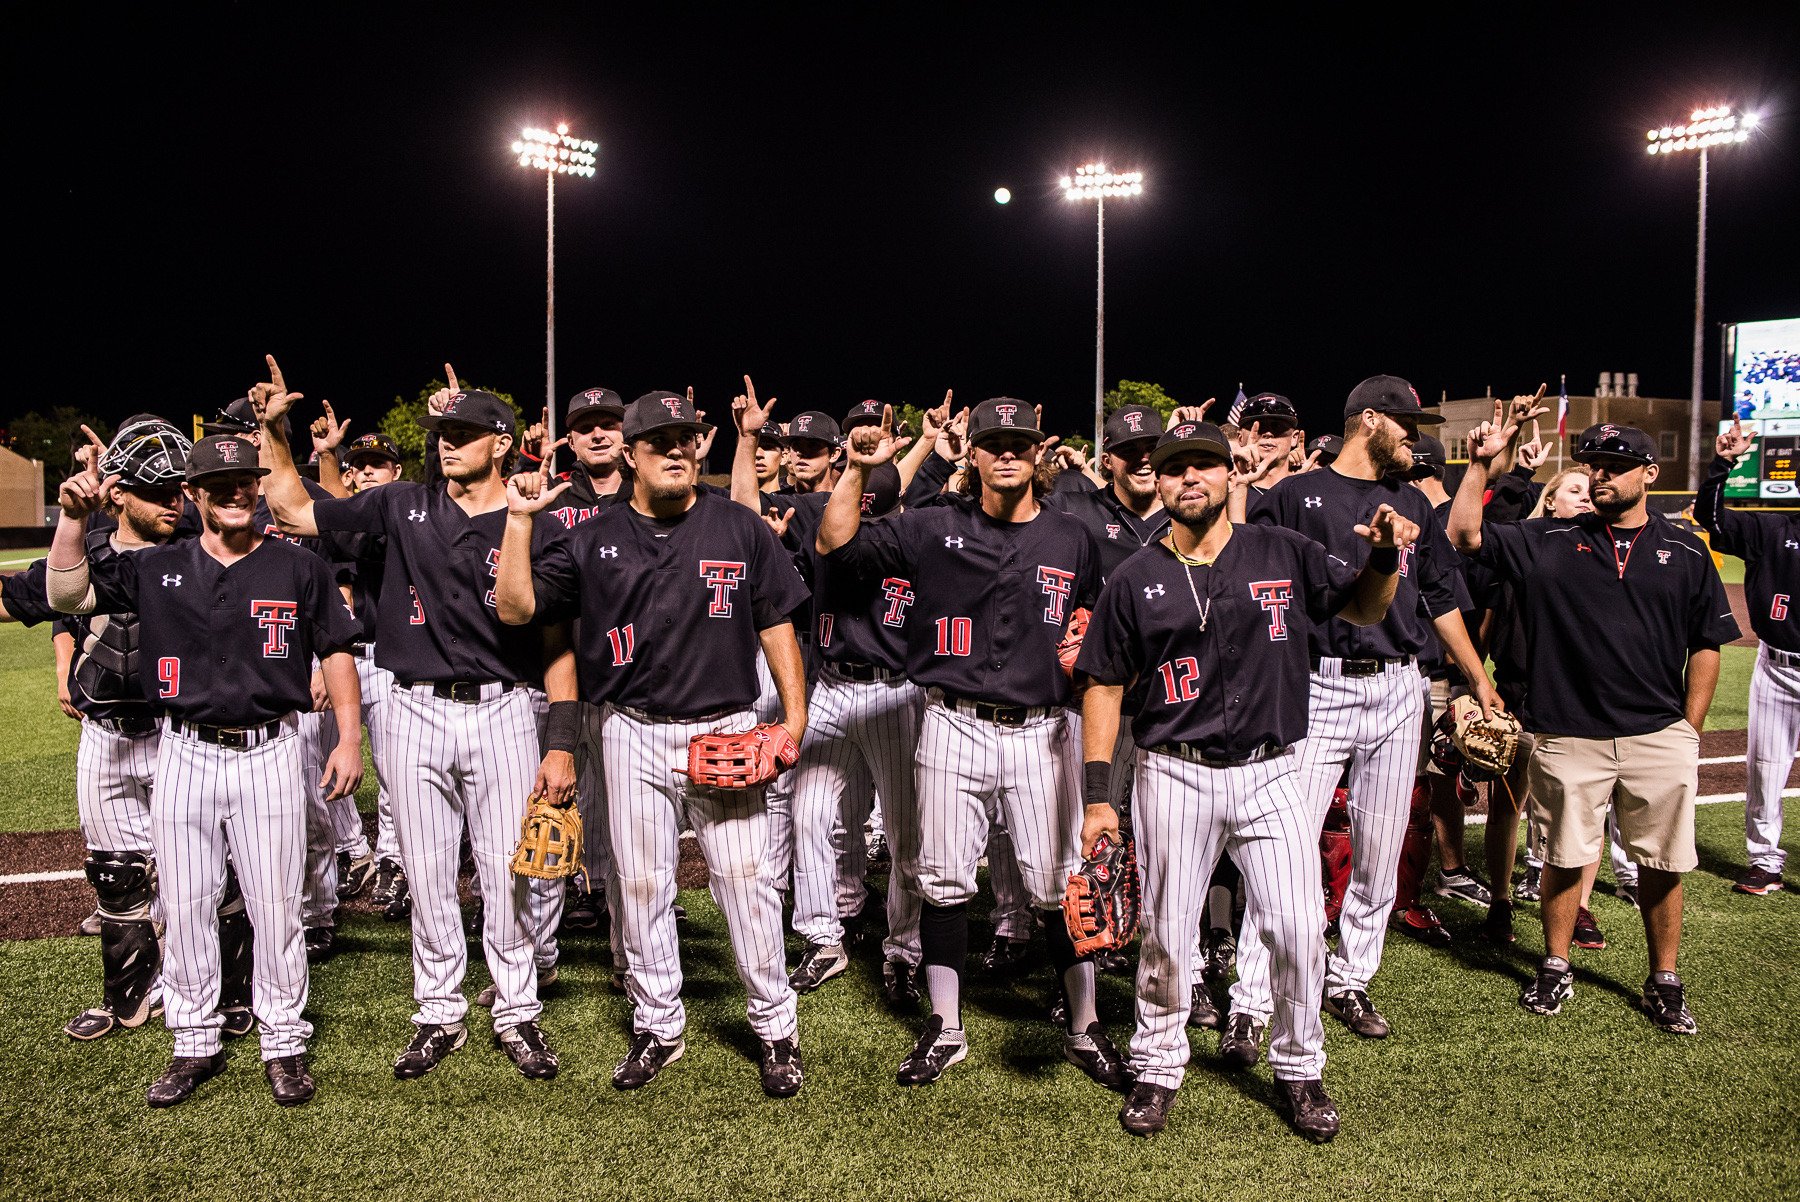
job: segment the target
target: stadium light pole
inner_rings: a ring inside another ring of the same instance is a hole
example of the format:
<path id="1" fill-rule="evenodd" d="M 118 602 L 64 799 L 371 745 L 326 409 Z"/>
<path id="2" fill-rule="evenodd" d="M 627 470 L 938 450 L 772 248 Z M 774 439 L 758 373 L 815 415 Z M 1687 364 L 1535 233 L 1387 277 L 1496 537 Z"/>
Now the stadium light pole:
<path id="1" fill-rule="evenodd" d="M 566 123 L 559 123 L 554 131 L 527 127 L 511 148 L 521 166 L 544 171 L 547 185 L 546 200 L 547 231 L 546 380 L 545 421 L 548 441 L 554 443 L 556 436 L 554 278 L 554 181 L 559 174 L 591 178 L 595 173 L 597 142 L 575 138 Z"/>
<path id="2" fill-rule="evenodd" d="M 1145 175 L 1140 171 L 1117 173 L 1109 172 L 1104 163 L 1090 163 L 1077 168 L 1073 175 L 1063 177 L 1059 183 L 1069 201 L 1093 200 L 1096 204 L 1097 228 L 1096 355 L 1095 360 L 1094 438 L 1093 453 L 1098 456 L 1103 441 L 1104 417 L 1104 202 L 1107 197 L 1123 198 L 1142 195 Z"/>
<path id="3" fill-rule="evenodd" d="M 1688 490 L 1697 492 L 1700 484 L 1704 341 L 1704 302 L 1709 148 L 1747 142 L 1750 129 L 1758 123 L 1758 114 L 1737 114 L 1730 105 L 1718 105 L 1694 110 L 1686 124 L 1664 126 L 1647 131 L 1647 153 L 1666 156 L 1695 150 L 1699 151 L 1698 224 L 1692 359 Z"/>

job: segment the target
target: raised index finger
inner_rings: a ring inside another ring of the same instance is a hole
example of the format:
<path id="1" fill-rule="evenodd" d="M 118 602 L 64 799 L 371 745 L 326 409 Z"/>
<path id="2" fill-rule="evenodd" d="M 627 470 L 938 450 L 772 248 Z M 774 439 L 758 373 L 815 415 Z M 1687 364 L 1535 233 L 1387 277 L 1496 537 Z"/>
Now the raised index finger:
<path id="1" fill-rule="evenodd" d="M 453 368 L 447 361 L 444 365 L 445 375 L 448 387 L 453 392 L 460 392 L 461 388 Z"/>
<path id="2" fill-rule="evenodd" d="M 285 393 L 287 390 L 282 372 L 274 356 L 266 354 L 265 358 L 270 374 L 270 380 L 278 392 Z"/>

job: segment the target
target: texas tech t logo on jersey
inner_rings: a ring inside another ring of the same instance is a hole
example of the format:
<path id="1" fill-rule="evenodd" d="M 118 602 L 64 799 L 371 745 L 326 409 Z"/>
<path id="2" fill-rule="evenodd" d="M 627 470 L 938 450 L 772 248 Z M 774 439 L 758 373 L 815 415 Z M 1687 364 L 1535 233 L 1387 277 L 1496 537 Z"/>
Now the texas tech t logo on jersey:
<path id="1" fill-rule="evenodd" d="M 892 627 L 902 627 L 905 623 L 905 611 L 913 602 L 916 597 L 908 580 L 890 576 L 882 581 L 881 587 L 888 604 L 882 619 L 884 625 Z"/>
<path id="2" fill-rule="evenodd" d="M 717 618 L 730 618 L 733 613 L 732 599 L 734 591 L 742 581 L 746 566 L 742 561 L 700 561 L 699 570 L 702 578 L 710 588 L 712 593 L 707 616 Z"/>
<path id="3" fill-rule="evenodd" d="M 286 634 L 297 624 L 297 603 L 293 601 L 251 600 L 251 614 L 266 633 L 262 653 L 265 658 L 286 659 L 290 653 Z"/>
<path id="4" fill-rule="evenodd" d="M 1050 600 L 1044 612 L 1044 622 L 1061 626 L 1063 622 L 1067 603 L 1075 573 L 1052 567 L 1038 566 L 1038 582 Z"/>
<path id="5" fill-rule="evenodd" d="M 1271 641 L 1285 641 L 1288 637 L 1288 628 L 1286 622 L 1286 612 L 1292 601 L 1292 587 L 1291 580 L 1250 581 L 1248 586 L 1252 596 L 1264 610 L 1270 614 L 1269 637 Z"/>

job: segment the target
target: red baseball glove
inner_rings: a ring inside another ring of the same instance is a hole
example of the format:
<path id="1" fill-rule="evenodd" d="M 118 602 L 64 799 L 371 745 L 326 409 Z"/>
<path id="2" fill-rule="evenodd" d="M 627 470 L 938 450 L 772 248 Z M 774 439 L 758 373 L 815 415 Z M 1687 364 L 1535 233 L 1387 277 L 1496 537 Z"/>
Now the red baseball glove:
<path id="1" fill-rule="evenodd" d="M 1093 854 L 1085 859 L 1079 871 L 1070 875 L 1062 903 L 1065 923 L 1078 955 L 1086 955 L 1097 950 L 1126 947 L 1137 931 L 1140 907 L 1139 881 L 1134 844 L 1129 838 L 1118 844 L 1104 834 L 1097 840 Z"/>
<path id="2" fill-rule="evenodd" d="M 1057 648 L 1059 660 L 1065 673 L 1073 678 L 1075 666 L 1092 613 L 1086 608 L 1077 608 L 1072 613 L 1069 624 Z"/>
<path id="3" fill-rule="evenodd" d="M 797 761 L 800 748 L 785 727 L 772 723 L 765 723 L 744 731 L 733 732 L 715 731 L 690 738 L 686 773 L 696 784 L 716 789 L 748 789 L 766 784 Z"/>

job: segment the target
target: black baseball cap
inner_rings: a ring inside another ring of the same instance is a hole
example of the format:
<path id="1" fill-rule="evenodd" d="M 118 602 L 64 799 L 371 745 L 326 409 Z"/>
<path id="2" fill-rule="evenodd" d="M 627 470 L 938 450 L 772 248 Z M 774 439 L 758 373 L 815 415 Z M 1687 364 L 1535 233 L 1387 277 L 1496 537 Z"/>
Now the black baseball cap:
<path id="1" fill-rule="evenodd" d="M 1208 452 L 1221 457 L 1228 466 L 1232 459 L 1230 447 L 1223 432 L 1214 424 L 1207 422 L 1184 422 L 1169 429 L 1161 435 L 1150 457 L 1151 467 L 1159 471 L 1165 462 L 1176 455 L 1191 451 Z"/>
<path id="2" fill-rule="evenodd" d="M 870 470 L 864 484 L 861 496 L 861 512 L 864 517 L 880 517 L 894 510 L 900 502 L 901 492 L 899 472 L 892 462 L 878 464 Z"/>
<path id="3" fill-rule="evenodd" d="M 772 443 L 777 446 L 784 447 L 788 445 L 787 438 L 778 422 L 768 421 L 761 426 L 757 435 L 759 443 L 764 442 Z"/>
<path id="4" fill-rule="evenodd" d="M 626 406 L 619 394 L 612 390 L 604 388 L 590 388 L 577 393 L 568 399 L 565 414 L 564 429 L 571 429 L 582 418 L 596 414 L 608 414 L 622 419 Z"/>
<path id="5" fill-rule="evenodd" d="M 1408 381 L 1395 376 L 1377 375 L 1365 379 L 1352 390 L 1345 406 L 1344 415 L 1346 419 L 1359 416 L 1365 409 L 1397 417 L 1409 417 L 1421 425 L 1443 423 L 1443 415 L 1425 412 L 1416 391 Z"/>
<path id="6" fill-rule="evenodd" d="M 259 476 L 268 475 L 269 469 L 260 466 L 257 446 L 238 435 L 220 434 L 206 437 L 194 444 L 187 457 L 184 474 L 185 481 L 195 482 L 210 476 L 246 472 Z"/>
<path id="7" fill-rule="evenodd" d="M 374 456 L 388 459 L 396 463 L 402 463 L 402 457 L 396 442 L 386 434 L 378 433 L 370 433 L 359 436 L 344 447 L 342 453 L 343 462 L 348 463 L 360 457 Z"/>
<path id="8" fill-rule="evenodd" d="M 1284 396 L 1270 392 L 1261 392 L 1248 398 L 1236 421 L 1237 426 L 1241 429 L 1248 429 L 1253 422 L 1261 423 L 1265 428 L 1272 421 L 1283 421 L 1297 427 L 1300 423 L 1298 412 L 1292 401 Z"/>
<path id="9" fill-rule="evenodd" d="M 1434 436 L 1422 434 L 1411 445 L 1413 468 L 1408 474 L 1409 479 L 1422 479 L 1428 476 L 1443 477 L 1447 458 L 1445 446 Z"/>
<path id="10" fill-rule="evenodd" d="M 1337 435 L 1325 434 L 1314 438 L 1307 445 L 1307 454 L 1319 453 L 1321 465 L 1336 459 L 1342 452 L 1343 446 L 1342 438 Z"/>
<path id="11" fill-rule="evenodd" d="M 1103 435 L 1103 451 L 1111 452 L 1122 445 L 1134 442 L 1157 439 L 1164 433 L 1164 427 L 1160 414 L 1152 407 L 1141 405 L 1126 405 L 1118 409 L 1106 419 Z"/>
<path id="12" fill-rule="evenodd" d="M 820 411 L 806 411 L 797 415 L 789 421 L 786 436 L 790 444 L 796 440 L 809 440 L 823 443 L 833 447 L 839 444 L 841 436 L 840 427 L 834 418 Z"/>
<path id="13" fill-rule="evenodd" d="M 252 403 L 247 396 L 236 399 L 220 409 L 214 419 L 202 423 L 202 429 L 210 434 L 225 433 L 251 433 L 259 428 Z"/>
<path id="14" fill-rule="evenodd" d="M 885 404 L 878 400 L 869 399 L 859 403 L 850 410 L 841 424 L 841 429 L 846 432 L 851 429 L 864 425 L 880 425 L 883 419 Z"/>
<path id="15" fill-rule="evenodd" d="M 1578 462 L 1590 465 L 1595 459 L 1606 458 L 1626 460 L 1646 465 L 1657 463 L 1655 442 L 1644 432 L 1634 427 L 1611 424 L 1598 424 L 1585 429 L 1577 439 L 1577 448 L 1571 457 Z"/>
<path id="16" fill-rule="evenodd" d="M 978 445 L 985 438 L 998 434 L 1023 433 L 1040 442 L 1046 437 L 1038 427 L 1035 408 L 1024 402 L 1010 397 L 997 397 L 982 401 L 971 413 L 968 424 L 967 437 L 971 445 Z"/>
<path id="17" fill-rule="evenodd" d="M 457 424 L 476 427 L 498 434 L 516 436 L 516 418 L 511 406 L 492 393 L 479 390 L 465 390 L 450 395 L 441 414 L 427 412 L 416 419 L 419 425 L 428 430 L 437 431 L 447 424 Z"/>
<path id="18" fill-rule="evenodd" d="M 684 396 L 673 392 L 658 390 L 639 396 L 625 411 L 622 433 L 627 442 L 634 441 L 656 431 L 668 428 L 690 430 L 698 436 L 713 430 L 711 425 L 698 420 L 693 403 Z"/>

